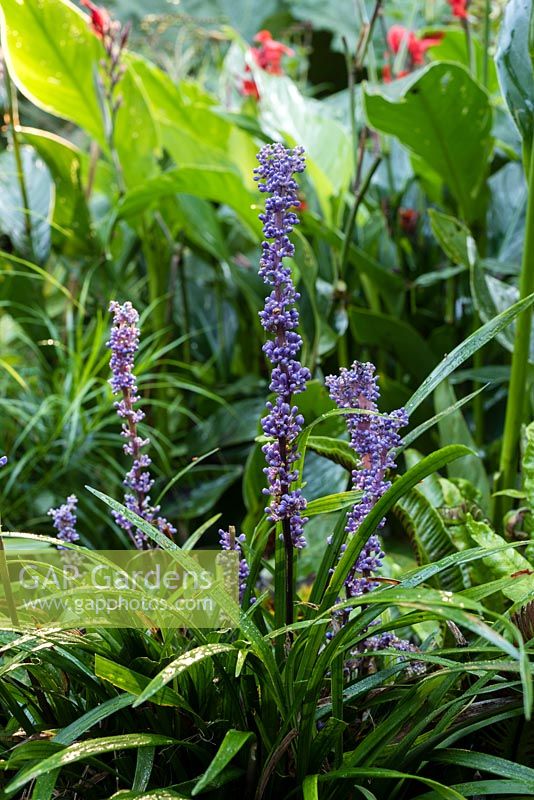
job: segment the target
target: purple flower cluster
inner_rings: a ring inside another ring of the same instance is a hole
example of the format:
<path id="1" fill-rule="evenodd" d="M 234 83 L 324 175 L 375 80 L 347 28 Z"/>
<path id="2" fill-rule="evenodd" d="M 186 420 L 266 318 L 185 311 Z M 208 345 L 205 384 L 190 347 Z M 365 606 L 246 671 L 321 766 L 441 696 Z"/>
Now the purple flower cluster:
<path id="1" fill-rule="evenodd" d="M 261 192 L 271 195 L 265 202 L 265 213 L 260 215 L 264 236 L 259 272 L 265 283 L 273 288 L 259 316 L 263 326 L 272 337 L 262 348 L 272 365 L 270 390 L 276 394 L 276 401 L 267 403 L 268 414 L 262 420 L 263 433 L 274 440 L 262 446 L 268 466 L 264 469 L 269 485 L 263 492 L 272 498 L 266 511 L 272 521 L 281 522 L 284 531 L 295 548 L 302 548 L 307 545 L 302 530 L 307 519 L 301 515 L 306 507 L 306 501 L 299 490 L 292 490 L 290 485 L 299 478 L 294 465 L 298 458 L 296 439 L 305 421 L 292 404 L 292 396 L 303 391 L 311 373 L 296 358 L 303 342 L 296 330 L 299 323 L 299 315 L 295 305 L 299 297 L 292 280 L 290 267 L 283 260 L 294 255 L 294 247 L 288 237 L 299 220 L 293 209 L 299 206 L 298 185 L 293 176 L 304 171 L 305 167 L 302 148 L 288 149 L 281 144 L 265 145 L 258 155 L 259 166 L 254 171 Z"/>
<path id="2" fill-rule="evenodd" d="M 246 541 L 246 535 L 242 534 L 238 536 L 235 535 L 235 529 L 231 528 L 228 532 L 221 529 L 219 531 L 220 546 L 223 551 L 234 551 L 238 553 L 240 557 L 239 566 L 239 573 L 238 577 L 239 583 L 239 602 L 241 603 L 243 598 L 249 573 L 249 567 L 247 561 L 243 555 L 241 544 Z"/>
<path id="3" fill-rule="evenodd" d="M 412 643 L 405 639 L 401 639 L 393 633 L 388 631 L 376 636 L 368 637 L 364 642 L 364 646 L 365 652 L 369 652 L 391 648 L 399 652 L 407 652 L 416 653 L 421 651 Z M 408 674 L 415 675 L 426 673 L 426 667 L 424 662 L 416 660 L 409 662 L 407 670 Z"/>
<path id="4" fill-rule="evenodd" d="M 6 456 L 2 456 L 1 458 L 0 456 L 0 468 L 5 467 L 8 462 L 8 460 Z"/>
<path id="5" fill-rule="evenodd" d="M 114 301 L 110 303 L 109 310 L 113 315 L 113 325 L 107 346 L 111 351 L 110 365 L 112 374 L 110 381 L 113 393 L 122 396 L 115 404 L 119 417 L 123 418 L 122 435 L 126 441 L 123 447 L 124 452 L 132 459 L 132 466 L 125 476 L 124 484 L 129 491 L 124 495 L 125 506 L 156 527 L 167 536 L 172 537 L 177 530 L 163 517 L 159 515 L 159 506 L 151 506 L 149 493 L 154 483 L 148 468 L 152 462 L 149 456 L 141 451 L 150 443 L 148 439 L 143 438 L 139 435 L 137 425 L 144 419 L 144 411 L 134 408 L 140 399 L 136 379 L 133 371 L 135 355 L 138 349 L 140 332 L 138 326 L 139 314 L 129 301 L 121 305 Z M 113 512 L 114 519 L 129 535 L 138 549 L 145 549 L 149 546 L 146 535 L 119 512 Z"/>
<path id="6" fill-rule="evenodd" d="M 328 376 L 325 381 L 332 399 L 340 409 L 357 409 L 369 413 L 346 414 L 346 423 L 349 430 L 351 445 L 360 457 L 360 468 L 352 472 L 353 488 L 363 492 L 361 501 L 353 507 L 348 516 L 346 530 L 349 536 L 355 533 L 364 519 L 392 483 L 385 477 L 387 471 L 396 465 L 390 452 L 401 442 L 398 430 L 407 424 L 408 418 L 405 409 L 400 409 L 383 416 L 378 413 L 377 401 L 379 397 L 375 367 L 370 363 L 355 362 L 350 369 L 342 368 L 338 376 Z M 347 597 L 360 596 L 376 587 L 377 583 L 372 580 L 372 575 L 380 569 L 384 556 L 378 536 L 373 533 L 363 548 L 346 580 Z M 383 527 L 384 518 L 377 527 Z"/>
<path id="7" fill-rule="evenodd" d="M 48 515 L 52 516 L 53 520 L 53 525 L 57 532 L 57 538 L 63 541 L 71 543 L 75 542 L 79 539 L 79 535 L 76 529 L 77 519 L 76 515 L 78 500 L 75 494 L 68 496 L 66 502 L 57 508 L 48 510 Z"/>

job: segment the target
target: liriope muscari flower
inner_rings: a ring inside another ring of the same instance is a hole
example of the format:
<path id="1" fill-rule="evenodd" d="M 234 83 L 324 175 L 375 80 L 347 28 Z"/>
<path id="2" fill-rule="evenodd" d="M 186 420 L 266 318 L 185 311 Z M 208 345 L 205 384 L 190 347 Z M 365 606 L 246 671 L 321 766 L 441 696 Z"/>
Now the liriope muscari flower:
<path id="1" fill-rule="evenodd" d="M 369 637 L 364 642 L 364 652 L 372 652 L 378 650 L 392 649 L 398 652 L 407 652 L 416 653 L 421 651 L 414 644 L 405 639 L 401 639 L 393 633 L 388 631 L 381 634 Z M 426 667 L 424 662 L 417 660 L 410 660 L 407 667 L 408 674 L 415 675 L 426 673 Z"/>
<path id="2" fill-rule="evenodd" d="M 268 414 L 262 420 L 263 432 L 273 439 L 262 447 L 268 466 L 264 469 L 269 485 L 263 492 L 271 498 L 266 511 L 272 521 L 281 522 L 286 538 L 297 548 L 303 548 L 306 544 L 302 528 L 307 520 L 302 514 L 306 507 L 306 501 L 299 490 L 291 488 L 298 477 L 294 464 L 298 458 L 296 439 L 302 428 L 304 420 L 291 398 L 304 390 L 311 373 L 296 359 L 302 344 L 301 336 L 296 332 L 300 318 L 295 305 L 299 298 L 292 280 L 290 267 L 283 260 L 294 255 L 294 247 L 288 238 L 298 220 L 293 209 L 299 207 L 298 186 L 293 174 L 304 172 L 303 148 L 286 149 L 282 144 L 265 145 L 257 156 L 260 166 L 255 169 L 255 180 L 259 182 L 259 191 L 272 195 L 265 201 L 265 213 L 260 215 L 264 236 L 259 272 L 265 283 L 273 288 L 259 316 L 263 327 L 272 338 L 265 343 L 263 350 L 272 365 L 270 389 L 277 395 L 275 401 L 267 403 Z"/>
<path id="3" fill-rule="evenodd" d="M 360 459 L 360 468 L 352 472 L 353 489 L 362 491 L 361 501 L 354 506 L 348 516 L 346 530 L 349 537 L 355 533 L 366 516 L 391 485 L 391 481 L 386 478 L 386 472 L 396 466 L 391 451 L 402 442 L 398 430 L 408 423 L 408 415 L 403 408 L 384 415 L 379 415 L 377 403 L 379 393 L 374 364 L 354 362 L 351 369 L 342 368 L 338 376 L 328 376 L 325 381 L 331 397 L 339 408 L 361 410 L 369 413 L 357 414 L 346 414 L 345 419 L 350 435 L 350 442 Z M 384 554 L 378 536 L 373 532 L 362 549 L 346 579 L 345 586 L 347 598 L 361 596 L 373 590 L 379 583 L 372 579 L 382 565 Z M 402 652 L 417 652 L 417 648 L 409 641 L 401 639 L 394 634 L 387 632 L 383 634 L 366 638 L 358 649 L 361 653 L 390 648 Z M 346 607 L 336 618 L 336 625 L 343 624 L 347 619 L 351 609 Z M 419 662 L 412 662 L 407 669 L 413 673 L 424 671 L 424 665 Z M 378 523 L 378 529 L 384 525 L 385 518 Z"/>
<path id="4" fill-rule="evenodd" d="M 77 521 L 77 507 L 78 501 L 77 496 L 73 494 L 68 496 L 65 503 L 56 508 L 52 508 L 47 512 L 53 519 L 53 525 L 57 532 L 57 538 L 68 543 L 72 543 L 79 540 L 79 535 L 76 529 Z"/>
<path id="5" fill-rule="evenodd" d="M 177 530 L 163 517 L 159 515 L 159 506 L 151 506 L 149 493 L 154 482 L 148 469 L 151 463 L 150 457 L 141 451 L 149 444 L 149 440 L 141 437 L 138 431 L 138 423 L 142 421 L 145 415 L 136 405 L 140 399 L 136 379 L 133 371 L 135 354 L 138 348 L 140 331 L 138 326 L 139 314 L 129 301 L 121 305 L 113 300 L 108 309 L 113 315 L 113 325 L 107 346 L 111 351 L 110 365 L 112 374 L 110 382 L 114 395 L 121 395 L 121 399 L 114 404 L 118 414 L 124 421 L 121 432 L 126 441 L 123 447 L 124 452 L 132 459 L 132 466 L 125 476 L 124 484 L 129 491 L 125 493 L 124 502 L 126 507 L 171 538 Z M 146 535 L 119 512 L 112 512 L 116 522 L 129 534 L 137 548 L 141 549 L 149 547 Z"/>
<path id="6" fill-rule="evenodd" d="M 235 535 L 235 529 L 231 527 L 228 532 L 221 529 L 218 530 L 221 549 L 224 551 L 233 551 L 237 552 L 240 558 L 239 563 L 239 571 L 238 575 L 239 587 L 239 601 L 241 604 L 246 587 L 247 579 L 249 575 L 249 567 L 246 559 L 243 555 L 241 544 L 247 540 L 245 534 Z"/>
<path id="7" fill-rule="evenodd" d="M 332 399 L 340 409 L 358 409 L 369 413 L 344 415 L 350 435 L 350 443 L 360 458 L 360 467 L 352 472 L 353 488 L 362 492 L 362 498 L 349 512 L 346 529 L 349 536 L 355 533 L 364 519 L 392 483 L 386 479 L 386 472 L 396 465 L 390 451 L 400 443 L 399 429 L 407 424 L 408 418 L 404 408 L 379 416 L 377 402 L 379 394 L 374 366 L 370 363 L 355 362 L 350 369 L 342 368 L 339 375 L 327 377 L 325 381 Z M 345 582 L 348 597 L 356 597 L 370 591 L 378 585 L 373 576 L 381 567 L 384 556 L 378 536 L 374 532 L 365 544 Z M 385 520 L 381 519 L 378 528 L 382 527 Z"/>

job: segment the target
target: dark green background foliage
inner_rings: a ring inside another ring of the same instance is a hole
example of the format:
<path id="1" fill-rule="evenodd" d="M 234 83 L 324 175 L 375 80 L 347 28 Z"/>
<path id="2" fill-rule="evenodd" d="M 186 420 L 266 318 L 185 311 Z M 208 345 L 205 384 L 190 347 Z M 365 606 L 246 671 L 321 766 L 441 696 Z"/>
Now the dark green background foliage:
<path id="1" fill-rule="evenodd" d="M 534 447 L 531 320 L 534 285 L 534 171 L 531 167 L 534 96 L 529 0 L 469 3 L 467 22 L 452 15 L 449 3 L 292 0 L 119 0 L 108 7 L 113 19 L 132 24 L 113 114 L 101 84 L 103 48 L 81 9 L 65 0 L 0 0 L 3 59 L 0 103 L 4 116 L 0 155 L 0 453 L 10 457 L 0 476 L 0 508 L 6 546 L 21 532 L 40 547 L 53 546 L 49 509 L 78 494 L 81 546 L 112 549 L 129 545 L 108 508 L 120 508 L 126 464 L 109 379 L 109 300 L 131 301 L 141 313 L 141 341 L 136 367 L 156 481 L 152 494 L 178 530 L 174 544 L 144 522 L 145 534 L 179 561 L 195 546 L 216 545 L 219 526 L 244 531 L 251 573 L 242 612 L 227 601 L 236 628 L 222 631 L 80 630 L 0 631 L 0 798 L 132 798 L 302 798 L 306 800 L 534 796 L 532 709 Z M 303 204 L 291 266 L 298 289 L 303 362 L 314 376 L 297 402 L 306 422 L 299 441 L 302 490 L 309 502 L 308 546 L 297 559 L 295 621 L 286 629 L 282 546 L 265 512 L 261 419 L 270 390 L 259 313 L 267 290 L 258 275 L 262 200 L 252 176 L 259 147 L 273 139 L 305 146 L 307 171 L 300 179 Z M 355 456 L 323 379 L 356 360 L 374 362 L 379 374 L 383 412 L 405 406 L 411 415 L 392 485 L 341 552 Z M 350 623 L 326 638 L 347 572 L 384 515 L 385 564 L 378 589 L 354 602 Z M 249 50 L 261 28 L 291 48 L 278 76 L 260 68 Z M 388 29 L 399 24 L 435 40 L 417 64 L 405 49 L 388 54 Z M 363 654 L 371 623 L 373 634 L 391 631 L 412 641 L 417 652 Z M 242 79 L 254 80 L 260 99 L 242 94 Z M 403 78 L 385 82 L 388 67 Z"/>

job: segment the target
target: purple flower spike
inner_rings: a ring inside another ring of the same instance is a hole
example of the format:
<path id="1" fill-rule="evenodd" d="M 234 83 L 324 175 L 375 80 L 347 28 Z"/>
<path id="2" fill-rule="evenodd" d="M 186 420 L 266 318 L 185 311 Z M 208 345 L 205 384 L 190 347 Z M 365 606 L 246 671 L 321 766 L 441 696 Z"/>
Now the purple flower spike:
<path id="1" fill-rule="evenodd" d="M 111 351 L 110 365 L 112 374 L 110 381 L 113 393 L 123 397 L 114 404 L 118 414 L 124 421 L 122 428 L 122 435 L 126 441 L 123 447 L 124 452 L 132 458 L 132 466 L 125 476 L 124 485 L 129 491 L 125 492 L 124 503 L 126 507 L 160 530 L 165 535 L 172 538 L 177 531 L 165 518 L 159 515 L 160 506 L 152 506 L 150 502 L 150 491 L 154 483 L 148 468 L 152 462 L 149 456 L 141 450 L 149 444 L 149 440 L 139 436 L 137 426 L 144 418 L 144 412 L 134 407 L 140 399 L 136 379 L 133 371 L 135 355 L 138 349 L 140 332 L 138 325 L 139 314 L 129 301 L 121 305 L 113 300 L 108 308 L 113 315 L 113 325 L 107 346 Z M 144 532 L 137 528 L 119 512 L 112 512 L 115 520 L 128 534 L 138 549 L 146 549 L 150 546 Z"/>
<path id="2" fill-rule="evenodd" d="M 71 543 L 75 542 L 79 540 L 79 535 L 76 529 L 77 519 L 76 515 L 78 500 L 75 494 L 68 496 L 66 502 L 57 508 L 48 510 L 48 515 L 52 516 L 53 520 L 53 525 L 57 532 L 57 538 L 63 541 Z"/>
<path id="3" fill-rule="evenodd" d="M 260 214 L 265 238 L 262 247 L 259 272 L 265 283 L 272 289 L 259 316 L 263 327 L 273 337 L 263 345 L 263 351 L 273 366 L 270 388 L 277 396 L 273 403 L 267 403 L 268 414 L 262 420 L 263 433 L 274 440 L 262 446 L 268 466 L 264 469 L 269 485 L 264 491 L 271 499 L 266 511 L 273 522 L 281 522 L 294 546 L 299 549 L 307 546 L 302 529 L 308 518 L 301 516 L 308 503 L 298 490 L 290 488 L 299 477 L 294 465 L 299 456 L 296 449 L 296 439 L 305 421 L 291 401 L 293 396 L 303 391 L 311 373 L 296 359 L 303 341 L 297 331 L 299 315 L 295 305 L 299 298 L 292 280 L 290 267 L 285 265 L 283 259 L 294 256 L 294 247 L 288 237 L 299 220 L 293 209 L 298 208 L 298 185 L 293 176 L 304 171 L 305 167 L 302 148 L 288 149 L 281 144 L 265 145 L 258 155 L 259 167 L 254 170 L 260 191 L 272 195 L 265 201 L 265 213 Z"/>
<path id="4" fill-rule="evenodd" d="M 359 409 L 370 412 L 366 414 L 347 414 L 345 418 L 350 435 L 351 445 L 360 457 L 361 467 L 352 473 L 353 488 L 363 492 L 361 501 L 353 507 L 348 516 L 346 531 L 350 536 L 356 532 L 364 519 L 392 483 L 385 478 L 386 471 L 396 466 L 390 452 L 402 441 L 397 431 L 408 423 L 408 416 L 404 409 L 397 410 L 388 415 L 379 416 L 377 402 L 379 395 L 375 367 L 370 363 L 354 362 L 351 369 L 342 368 L 339 375 L 327 377 L 325 382 L 332 398 L 340 409 Z M 374 589 L 378 584 L 371 578 L 381 567 L 384 556 L 378 536 L 374 533 L 364 546 L 346 580 L 347 597 L 359 596 Z M 382 519 L 377 528 L 382 527 L 386 520 Z"/>
<path id="5" fill-rule="evenodd" d="M 6 456 L 2 456 L 1 458 L 0 456 L 0 468 L 4 467 L 8 463 L 8 459 Z"/>

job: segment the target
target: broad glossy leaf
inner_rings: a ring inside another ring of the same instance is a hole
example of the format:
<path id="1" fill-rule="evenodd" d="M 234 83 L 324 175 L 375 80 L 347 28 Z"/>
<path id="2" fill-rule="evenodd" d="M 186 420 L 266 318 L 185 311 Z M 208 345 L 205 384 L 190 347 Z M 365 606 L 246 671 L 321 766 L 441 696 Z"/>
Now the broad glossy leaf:
<path id="1" fill-rule="evenodd" d="M 121 218 L 130 220 L 156 206 L 161 198 L 181 193 L 203 198 L 227 205 L 234 209 L 247 228 L 253 239 L 257 240 L 261 234 L 261 227 L 258 217 L 259 200 L 257 196 L 246 189 L 238 173 L 230 168 L 222 166 L 196 164 L 183 166 L 146 181 L 140 186 L 127 193 L 118 208 L 118 213 Z"/>
<path id="2" fill-rule="evenodd" d="M 422 381 L 435 364 L 436 359 L 426 340 L 408 323 L 395 317 L 358 308 L 352 308 L 349 313 L 351 327 L 356 340 L 362 346 L 375 346 L 390 353 L 394 354 L 404 369 L 420 381 Z M 413 357 L 416 352 L 418 357 Z"/>
<path id="3" fill-rule="evenodd" d="M 55 134 L 24 127 L 21 132 L 25 140 L 35 149 L 46 164 L 55 183 L 55 195 L 52 237 L 56 245 L 70 254 L 77 252 L 84 253 L 95 248 L 94 236 L 91 226 L 90 216 L 82 186 L 82 153 L 67 140 Z"/>
<path id="4" fill-rule="evenodd" d="M 10 238 L 16 250 L 23 256 L 41 264 L 45 263 L 50 250 L 50 216 L 53 203 L 53 189 L 49 171 L 43 160 L 29 147 L 22 147 L 21 151 L 22 165 L 29 209 L 25 209 L 20 185 L 16 160 L 12 150 L 6 150 L 0 154 L 0 230 Z M 26 227 L 28 219 L 31 226 L 31 238 L 28 237 Z"/>
<path id="5" fill-rule="evenodd" d="M 180 483 L 177 493 L 177 501 L 180 516 L 185 519 L 194 519 L 211 510 L 227 489 L 235 483 L 242 474 L 242 467 L 238 465 L 228 465 L 215 464 L 201 467 L 193 473 L 186 474 Z"/>
<path id="6" fill-rule="evenodd" d="M 493 241 L 493 248 L 497 247 L 496 262 L 496 271 L 506 271 L 515 274 L 519 274 L 523 247 L 526 215 L 527 187 L 523 167 L 519 162 L 509 162 L 491 176 L 488 182 L 491 194 L 488 218 L 488 233 Z"/>
<path id="7" fill-rule="evenodd" d="M 2 40 L 9 71 L 21 92 L 40 108 L 77 124 L 98 142 L 104 151 L 108 150 L 101 111 L 95 90 L 94 72 L 104 54 L 102 43 L 91 31 L 88 16 L 67 0 L 25 0 L 22 4 L 16 0 L 2 0 Z M 135 74 L 127 69 L 120 83 L 122 102 L 116 119 L 116 144 L 127 185 L 135 185 L 153 173 L 158 145 L 154 124 L 150 115 L 146 98 Z"/>
<path id="8" fill-rule="evenodd" d="M 473 36 L 468 44 L 464 30 L 457 28 L 445 30 L 439 43 L 428 50 L 428 56 L 431 61 L 437 61 L 456 62 L 462 64 L 466 69 L 470 69 L 470 63 L 472 56 L 474 61 L 474 76 L 481 85 L 483 84 L 485 55 L 483 42 Z M 487 89 L 492 95 L 499 90 L 497 75 L 494 61 L 491 56 L 487 59 L 488 77 Z M 471 45 L 472 53 L 468 52 Z"/>
<path id="9" fill-rule="evenodd" d="M 468 228 L 454 217 L 442 213 L 434 209 L 430 209 L 429 214 L 433 232 L 442 249 L 455 264 L 461 264 L 470 269 L 471 291 L 475 305 L 483 322 L 490 321 L 519 300 L 519 291 L 514 285 L 506 283 L 487 273 L 483 262 L 479 259 L 475 242 Z M 514 324 L 495 335 L 497 339 L 509 352 L 513 352 L 514 344 Z M 531 335 L 530 362 L 534 361 L 534 334 Z"/>
<path id="10" fill-rule="evenodd" d="M 510 0 L 505 9 L 504 16 L 500 29 L 498 44 L 495 58 L 502 94 L 518 129 L 528 149 L 532 146 L 534 120 L 533 111 L 534 83 L 534 74 L 529 52 L 528 42 L 529 28 L 532 4 L 530 0 Z"/>
<path id="11" fill-rule="evenodd" d="M 395 136 L 440 175 L 459 204 L 466 219 L 474 219 L 479 215 L 478 196 L 487 172 L 492 147 L 491 130 L 491 108 L 487 94 L 471 77 L 464 67 L 453 63 L 436 63 L 390 85 L 365 85 L 364 106 L 369 123 L 376 129 Z"/>
<path id="12" fill-rule="evenodd" d="M 251 64 L 251 69 L 260 92 L 260 117 L 266 130 L 281 134 L 288 138 L 291 143 L 304 146 L 307 160 L 307 170 L 313 181 L 324 213 L 328 220 L 331 216 L 330 198 L 338 196 L 348 187 L 351 178 L 353 166 L 352 146 L 349 134 L 337 121 L 325 114 L 325 108 L 315 100 L 303 96 L 291 79 L 285 76 L 273 76 Z"/>
<path id="13" fill-rule="evenodd" d="M 214 105 L 215 98 L 198 92 L 194 98 L 188 90 L 189 86 L 184 83 L 175 84 L 169 76 L 149 61 L 138 56 L 129 55 L 130 70 L 136 77 L 142 87 L 158 130 L 161 146 L 170 154 L 177 165 L 192 164 L 220 166 L 239 171 L 244 185 L 250 190 L 254 190 L 256 185 L 253 179 L 253 169 L 256 165 L 257 144 L 250 135 L 222 116 Z"/>
<path id="14" fill-rule="evenodd" d="M 102 46 L 87 24 L 90 19 L 71 3 L 64 0 L 26 0 L 22 3 L 17 0 L 3 0 L 1 5 L 2 29 L 2 43 L 9 72 L 22 93 L 38 106 L 54 115 L 70 120 L 84 129 L 104 147 L 105 143 L 103 124 L 93 82 L 93 65 L 97 64 L 103 53 Z"/>

